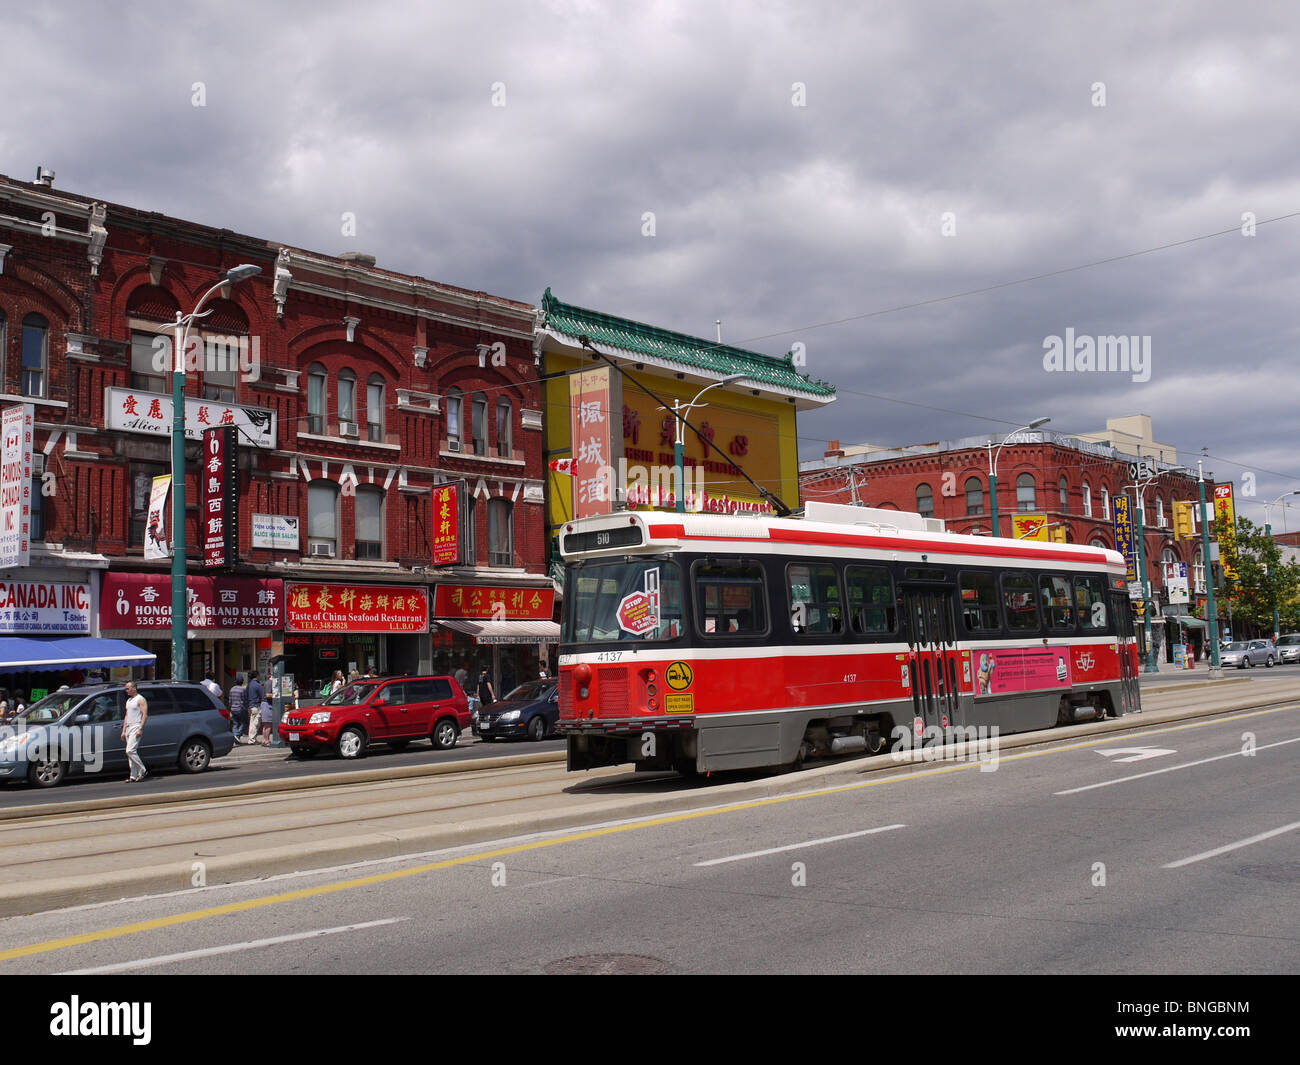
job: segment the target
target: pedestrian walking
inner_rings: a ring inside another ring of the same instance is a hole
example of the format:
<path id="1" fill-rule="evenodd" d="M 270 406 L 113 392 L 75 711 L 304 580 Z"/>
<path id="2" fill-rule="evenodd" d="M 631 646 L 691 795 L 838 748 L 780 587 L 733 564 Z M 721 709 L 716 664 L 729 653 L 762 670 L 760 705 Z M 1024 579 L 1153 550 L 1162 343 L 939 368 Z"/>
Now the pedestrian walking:
<path id="1" fill-rule="evenodd" d="M 139 746 L 142 733 L 148 714 L 148 705 L 144 697 L 139 694 L 136 686 L 132 681 L 125 684 L 126 706 L 121 735 L 126 744 L 126 750 L 130 771 L 128 782 L 139 782 L 148 774 L 139 753 Z"/>
<path id="2" fill-rule="evenodd" d="M 490 705 L 497 700 L 496 698 L 488 671 L 485 667 L 479 675 L 477 689 L 480 707 L 485 707 Z"/>
<path id="3" fill-rule="evenodd" d="M 249 718 L 248 743 L 256 743 L 261 730 L 262 710 L 265 699 L 265 690 L 259 679 L 259 674 L 258 670 L 252 670 L 249 675 L 249 679 L 247 687 L 247 697 Z"/>
<path id="4" fill-rule="evenodd" d="M 230 691 L 229 702 L 229 708 L 232 732 L 237 744 L 242 742 L 241 736 L 247 724 L 247 689 L 241 675 L 237 675 L 235 684 Z"/>
<path id="5" fill-rule="evenodd" d="M 467 684 L 469 676 L 468 668 L 468 664 L 464 664 L 454 672 L 454 678 L 461 689 L 467 691 Z"/>
<path id="6" fill-rule="evenodd" d="M 205 672 L 204 679 L 199 683 L 217 699 L 221 701 L 222 695 L 222 690 L 213 677 L 213 672 L 210 670 Z"/>

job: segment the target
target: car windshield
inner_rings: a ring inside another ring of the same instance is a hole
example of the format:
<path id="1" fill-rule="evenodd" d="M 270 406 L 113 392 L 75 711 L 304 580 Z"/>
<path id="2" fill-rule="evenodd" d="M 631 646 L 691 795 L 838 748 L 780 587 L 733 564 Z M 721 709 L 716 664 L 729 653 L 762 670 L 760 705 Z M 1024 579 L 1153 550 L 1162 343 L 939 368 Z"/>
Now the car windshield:
<path id="1" fill-rule="evenodd" d="M 85 698 L 85 693 L 58 692 L 47 696 L 24 710 L 20 717 L 29 724 L 49 723 L 59 720 L 75 705 Z"/>
<path id="2" fill-rule="evenodd" d="M 682 603 L 680 569 L 675 561 L 633 561 L 572 565 L 566 572 L 566 601 L 564 643 L 578 643 L 619 641 L 647 641 L 673 639 L 682 634 Z"/>
<path id="3" fill-rule="evenodd" d="M 353 683 L 345 685 L 342 689 L 325 699 L 321 705 L 330 706 L 340 706 L 357 705 L 365 701 L 377 686 L 377 681 L 367 683 Z"/>
<path id="4" fill-rule="evenodd" d="M 505 700 L 538 701 L 548 696 L 549 692 L 554 686 L 553 682 L 541 681 L 534 681 L 519 685 L 506 695 Z"/>

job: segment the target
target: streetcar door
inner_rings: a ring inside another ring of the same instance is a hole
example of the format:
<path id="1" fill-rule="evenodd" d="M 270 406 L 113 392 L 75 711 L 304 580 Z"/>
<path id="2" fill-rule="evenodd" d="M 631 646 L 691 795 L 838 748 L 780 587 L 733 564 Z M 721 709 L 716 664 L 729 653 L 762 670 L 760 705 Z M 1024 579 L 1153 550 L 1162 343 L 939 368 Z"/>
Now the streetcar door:
<path id="1" fill-rule="evenodd" d="M 1110 597 L 1110 608 L 1115 624 L 1120 664 L 1120 706 L 1115 708 L 1120 715 L 1141 711 L 1139 687 L 1136 665 L 1132 651 L 1135 643 L 1135 634 L 1132 610 L 1128 596 L 1124 593 L 1111 592 Z"/>
<path id="2" fill-rule="evenodd" d="M 903 592 L 903 614 L 906 621 L 909 646 L 909 676 L 915 716 L 924 728 L 944 729 L 956 723 L 959 703 L 958 681 L 959 657 L 955 637 L 954 591 L 946 588 L 905 588 Z"/>

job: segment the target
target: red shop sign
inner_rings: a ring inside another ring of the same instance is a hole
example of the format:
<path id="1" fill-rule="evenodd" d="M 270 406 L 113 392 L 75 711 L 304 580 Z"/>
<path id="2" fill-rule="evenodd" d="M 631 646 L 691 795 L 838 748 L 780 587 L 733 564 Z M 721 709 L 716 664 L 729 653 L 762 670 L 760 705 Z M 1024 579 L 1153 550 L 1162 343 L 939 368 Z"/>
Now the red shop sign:
<path id="1" fill-rule="evenodd" d="M 427 591 L 422 587 L 346 584 L 287 583 L 286 588 L 286 621 L 288 630 L 304 632 L 406 633 L 429 631 L 429 621 Z"/>
<path id="2" fill-rule="evenodd" d="M 551 620 L 554 606 L 554 588 L 527 588 L 474 585 L 440 584 L 435 587 L 435 618 L 503 619 L 511 620 Z"/>
<path id="3" fill-rule="evenodd" d="M 278 630 L 284 628 L 283 589 L 281 580 L 244 577 L 187 576 L 188 629 L 247 629 Z M 105 576 L 101 595 L 100 624 L 103 629 L 165 630 L 171 627 L 171 577 L 166 575 L 108 572 Z"/>

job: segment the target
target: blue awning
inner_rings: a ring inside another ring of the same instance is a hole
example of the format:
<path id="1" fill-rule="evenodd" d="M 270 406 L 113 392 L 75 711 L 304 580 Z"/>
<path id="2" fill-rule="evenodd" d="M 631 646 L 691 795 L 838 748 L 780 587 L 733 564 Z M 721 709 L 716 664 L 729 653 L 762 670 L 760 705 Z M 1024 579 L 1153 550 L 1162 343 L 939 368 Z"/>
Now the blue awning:
<path id="1" fill-rule="evenodd" d="M 0 673 L 16 672 L 68 670 L 80 668 L 105 668 L 127 666 L 148 666 L 155 662 L 157 656 L 123 640 L 87 637 L 27 637 L 9 636 L 0 638 Z"/>

